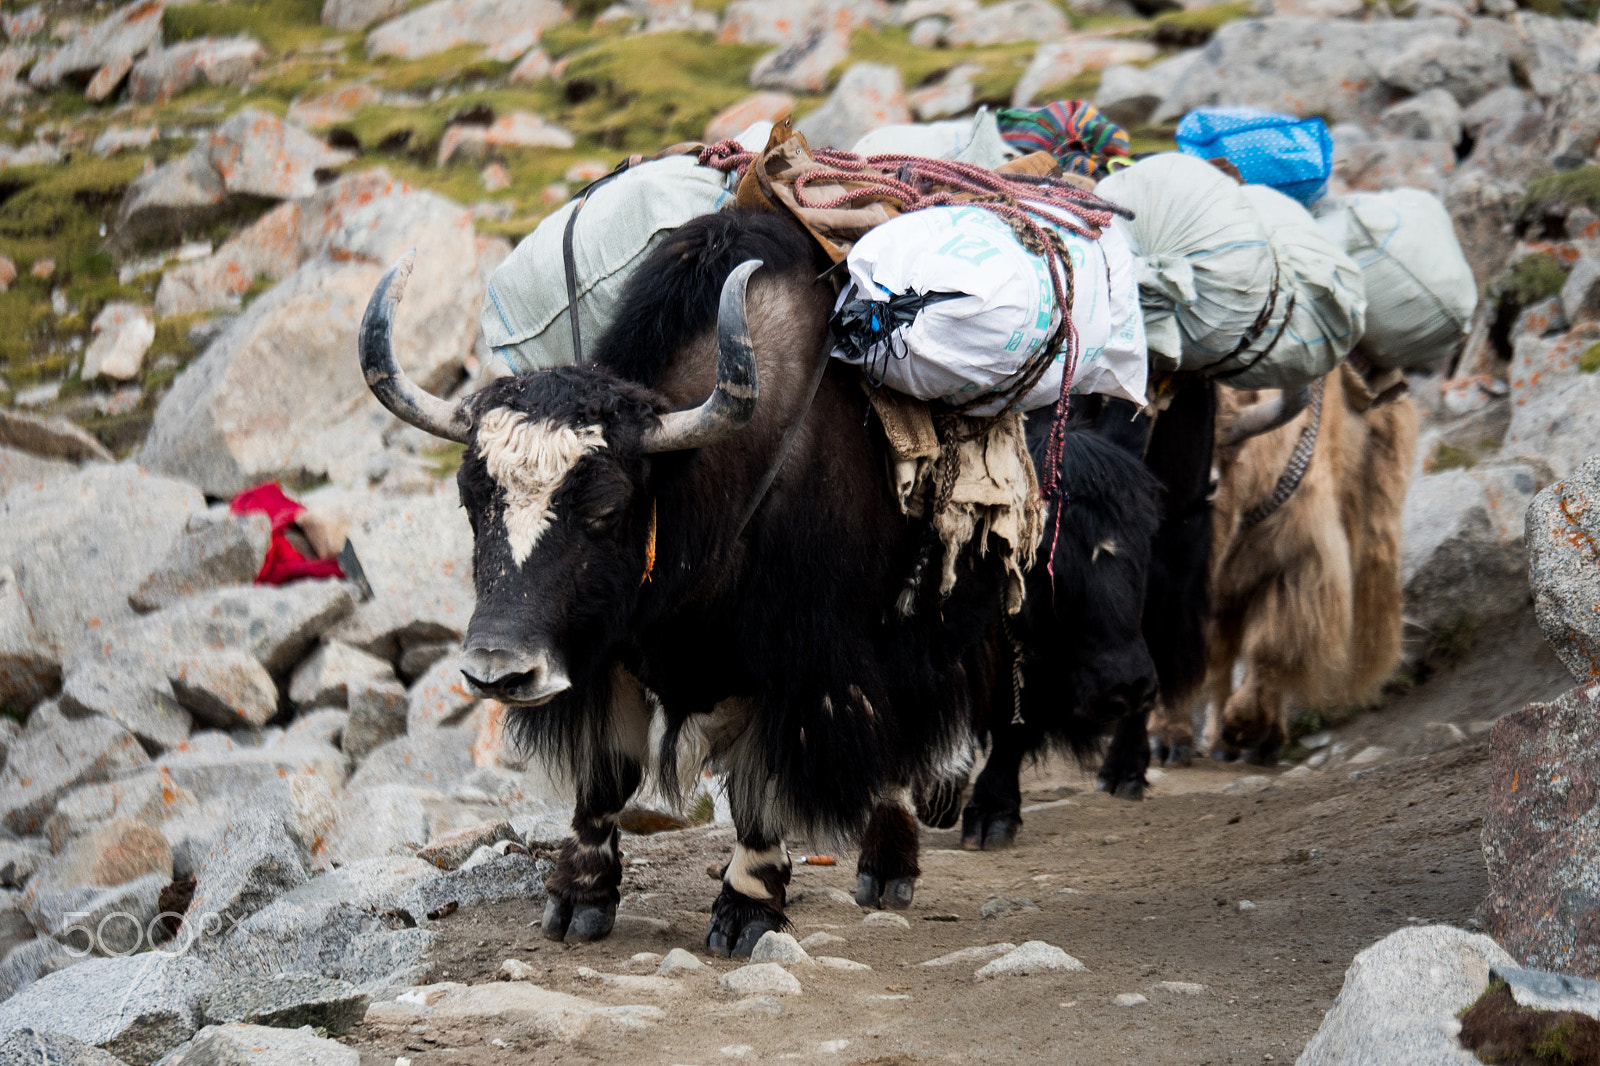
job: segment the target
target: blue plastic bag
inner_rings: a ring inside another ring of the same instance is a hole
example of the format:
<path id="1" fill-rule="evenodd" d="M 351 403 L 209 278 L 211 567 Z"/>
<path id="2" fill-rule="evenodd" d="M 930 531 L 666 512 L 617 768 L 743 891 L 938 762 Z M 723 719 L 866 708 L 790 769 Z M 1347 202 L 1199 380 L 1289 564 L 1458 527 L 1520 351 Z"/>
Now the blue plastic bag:
<path id="1" fill-rule="evenodd" d="M 1268 185 L 1308 206 L 1324 195 L 1332 167 L 1333 145 L 1326 125 L 1320 118 L 1304 118 L 1247 107 L 1200 108 L 1188 113 L 1180 123 L 1175 137 L 1181 152 L 1206 159 L 1225 157 L 1235 166 L 1247 183 Z"/>

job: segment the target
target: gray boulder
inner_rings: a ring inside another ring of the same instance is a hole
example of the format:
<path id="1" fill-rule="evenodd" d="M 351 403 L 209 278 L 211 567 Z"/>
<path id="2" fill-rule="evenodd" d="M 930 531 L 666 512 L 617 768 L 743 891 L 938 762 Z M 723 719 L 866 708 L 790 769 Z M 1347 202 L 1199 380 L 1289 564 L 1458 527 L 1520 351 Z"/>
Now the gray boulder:
<path id="1" fill-rule="evenodd" d="M 1527 464 L 1481 465 L 1470 470 L 1453 470 L 1412 478 L 1402 513 L 1401 577 L 1407 618 L 1435 635 L 1464 619 L 1482 621 L 1520 611 L 1527 602 L 1528 592 L 1522 535 L 1522 514 L 1543 480 L 1540 469 Z"/>
<path id="2" fill-rule="evenodd" d="M 202 1021 L 209 1026 L 235 1023 L 293 1029 L 305 1026 L 322 1029 L 333 1035 L 341 1035 L 363 1019 L 369 1000 L 369 996 L 348 982 L 312 974 L 283 973 L 267 979 L 242 978 L 225 981 L 200 1000 Z"/>
<path id="3" fill-rule="evenodd" d="M 349 691 L 349 718 L 344 728 L 342 744 L 344 752 L 353 759 L 359 760 L 384 743 L 406 733 L 408 694 L 397 680 L 356 682 Z"/>
<path id="4" fill-rule="evenodd" d="M 553 863 L 545 859 L 536 860 L 527 854 L 511 853 L 421 882 L 398 897 L 398 905 L 406 910 L 421 924 L 427 924 L 426 916 L 446 903 L 454 901 L 463 907 L 510 900 L 527 900 L 530 905 L 541 904 L 546 897 L 545 880 L 553 870 Z"/>
<path id="5" fill-rule="evenodd" d="M 1181 52 L 1145 67 L 1122 63 L 1111 65 L 1102 70 L 1094 104 L 1114 121 L 1125 126 L 1137 126 L 1145 124 L 1161 101 L 1174 90 L 1179 80 L 1195 60 L 1199 49 Z"/>
<path id="6" fill-rule="evenodd" d="M 113 455 L 91 434 L 66 419 L 38 417 L 10 409 L 0 409 L 0 444 L 39 457 L 59 459 L 72 462 L 95 461 L 110 463 L 114 461 Z"/>
<path id="7" fill-rule="evenodd" d="M 208 1025 L 195 1034 L 194 1038 L 161 1060 L 160 1066 L 359 1066 L 362 1057 L 356 1050 L 318 1035 L 309 1028 L 289 1029 L 243 1024 Z"/>
<path id="8" fill-rule="evenodd" d="M 134 1066 L 147 1066 L 194 1034 L 198 1022 L 197 999 L 212 982 L 211 972 L 194 958 L 143 953 L 122 958 L 93 959 L 43 977 L 0 1005 L 0 1037 L 25 1028 L 59 1033 L 100 1048 Z"/>
<path id="9" fill-rule="evenodd" d="M 340 166 L 354 158 L 349 152 L 332 149 L 320 140 L 268 112 L 246 107 L 221 124 L 198 151 L 204 151 L 208 162 L 219 175 L 228 194 L 244 194 L 279 199 L 307 197 L 317 191 L 316 171 Z"/>
<path id="10" fill-rule="evenodd" d="M 132 465 L 92 466 L 64 478 L 18 487 L 0 500 L 0 565 L 9 567 L 14 577 L 14 591 L 0 590 L 0 620 L 12 617 L 5 598 L 18 597 L 26 609 L 34 636 L 30 642 L 14 621 L 0 621 L 0 633 L 7 643 L 0 644 L 0 702 L 29 700 L 44 695 L 27 684 L 34 671 L 13 672 L 13 664 L 37 663 L 42 655 L 59 662 L 79 642 L 134 616 L 127 598 L 177 539 L 191 515 L 204 509 L 204 499 L 194 486 L 148 473 Z"/>
<path id="11" fill-rule="evenodd" d="M 311 973 L 348 982 L 369 993 L 416 983 L 424 975 L 424 956 L 438 934 L 425 929 L 405 927 L 402 919 L 378 917 L 395 908 L 398 895 L 419 881 L 436 876 L 439 871 L 412 857 L 388 857 L 354 863 L 312 880 L 249 917 L 215 947 L 210 957 L 220 970 L 236 977 L 249 976 L 267 978 L 280 973 Z"/>
<path id="12" fill-rule="evenodd" d="M 31 1029 L 18 1029 L 0 1041 L 0 1066 L 128 1066 L 122 1060 L 102 1050 L 58 1033 L 42 1032 Z"/>
<path id="13" fill-rule="evenodd" d="M 298 707 L 348 707 L 351 688 L 358 685 L 395 681 L 395 672 L 388 662 L 337 640 L 330 640 L 323 643 L 295 670 L 289 686 L 289 699 Z"/>
<path id="14" fill-rule="evenodd" d="M 25 837 L 18 839 L 0 839 L 0 888 L 20 888 L 43 862 L 50 858 L 51 850 L 47 841 L 37 837 Z"/>
<path id="15" fill-rule="evenodd" d="M 1510 56 L 1498 43 L 1479 36 L 1464 37 L 1442 33 L 1413 38 L 1402 51 L 1386 60 L 1379 68 L 1379 76 L 1386 84 L 1410 93 L 1420 93 L 1433 89 L 1445 89 L 1463 106 L 1470 105 L 1490 91 L 1512 83 Z"/>
<path id="16" fill-rule="evenodd" d="M 278 691 L 272 677 L 255 657 L 244 651 L 223 649 L 189 652 L 169 665 L 167 678 L 178 704 L 198 720 L 221 729 L 262 727 L 278 711 Z"/>
<path id="17" fill-rule="evenodd" d="M 1173 121 L 1198 106 L 1243 105 L 1297 113 L 1319 112 L 1331 122 L 1348 121 L 1371 122 L 1393 99 L 1384 72 L 1403 78 L 1407 72 L 1390 64 L 1419 40 L 1453 38 L 1459 29 L 1457 21 L 1443 17 L 1360 22 L 1329 18 L 1277 17 L 1234 21 L 1221 26 L 1153 116 L 1153 122 Z"/>
<path id="18" fill-rule="evenodd" d="M 1480 1066 L 1476 1056 L 1461 1048 L 1456 1038 L 1461 1028 L 1456 1014 L 1475 1001 L 1488 985 L 1490 967 L 1515 966 L 1515 960 L 1486 935 L 1469 933 L 1449 926 L 1437 925 L 1401 929 L 1358 954 L 1346 973 L 1345 984 L 1323 1022 L 1298 1059 L 1297 1066 L 1385 1066 L 1402 1061 L 1411 1066 Z"/>
<path id="19" fill-rule="evenodd" d="M 1547 463 L 1557 477 L 1565 477 L 1593 454 L 1600 437 L 1600 373 L 1582 371 L 1582 356 L 1594 341 L 1582 330 L 1555 337 L 1524 337 L 1517 340 L 1508 377 L 1511 383 L 1512 417 L 1501 452 L 1506 456 L 1532 456 Z"/>
<path id="20" fill-rule="evenodd" d="M 327 842 L 327 854 L 330 861 L 339 864 L 399 854 L 413 854 L 430 836 L 426 809 L 414 788 L 402 784 L 388 784 L 359 789 L 353 785 L 340 802 L 338 815 Z"/>
<path id="21" fill-rule="evenodd" d="M 110 83 L 100 95 L 105 95 L 128 71 L 134 58 L 153 44 L 159 44 L 164 4 L 159 0 L 135 0 L 94 25 L 82 29 L 63 45 L 35 63 L 29 71 L 28 80 L 35 88 L 53 88 L 68 76 L 96 71 L 96 81 Z"/>
<path id="22" fill-rule="evenodd" d="M 13 742 L 5 771 L 0 774 L 0 826 L 19 835 L 39 835 L 59 798 L 75 786 L 109 780 L 146 766 L 150 760 L 134 736 L 108 719 L 92 718 L 78 722 L 63 722 L 28 731 Z"/>
<path id="23" fill-rule="evenodd" d="M 409 6 L 408 0 L 325 0 L 321 14 L 322 24 L 341 31 L 361 30 L 374 23 L 401 13 Z"/>
<path id="24" fill-rule="evenodd" d="M 1402 101 L 1385 110 L 1380 117 L 1380 124 L 1386 132 L 1396 137 L 1426 141 L 1439 141 L 1454 145 L 1460 141 L 1462 133 L 1462 108 L 1450 91 L 1440 88 L 1431 88 L 1417 95 Z"/>
<path id="25" fill-rule="evenodd" d="M 152 49 L 132 67 L 129 79 L 129 97 L 138 102 L 164 101 L 196 84 L 219 85 L 242 84 L 267 55 L 260 43 L 247 35 L 226 38 L 204 37 Z"/>
<path id="26" fill-rule="evenodd" d="M 47 936 L 26 942 L 12 949 L 0 962 L 0 1003 L 4 1002 L 20 991 L 46 975 L 83 961 L 87 956 L 70 950 L 59 941 Z"/>
<path id="27" fill-rule="evenodd" d="M 467 688 L 460 671 L 460 652 L 457 648 L 436 663 L 412 686 L 408 696 L 407 732 L 417 734 L 435 729 L 459 725 L 480 703 Z"/>
<path id="28" fill-rule="evenodd" d="M 469 43 L 486 46 L 490 57 L 509 62 L 531 49 L 544 29 L 567 19 L 567 12 L 556 0 L 433 0 L 379 26 L 368 35 L 365 46 L 368 56 L 390 55 L 411 58 L 433 54 Z"/>
<path id="29" fill-rule="evenodd" d="M 367 390 L 355 358 L 355 330 L 381 271 L 414 246 L 421 252 L 395 328 L 397 354 L 404 368 L 426 387 L 440 387 L 455 376 L 473 346 L 485 284 L 478 271 L 470 213 L 433 193 L 407 192 L 383 197 L 352 213 L 326 254 L 310 260 L 248 307 L 177 380 L 158 408 L 141 456 L 146 465 L 185 477 L 214 495 L 227 496 L 263 479 L 298 472 L 326 475 L 345 485 L 365 478 L 368 458 L 382 449 L 382 434 L 395 425 Z"/>
<path id="30" fill-rule="evenodd" d="M 188 735 L 190 714 L 180 703 L 169 678 L 192 662 L 199 651 L 221 647 L 251 656 L 270 674 L 285 675 L 324 631 L 350 613 L 355 605 L 348 586 L 336 581 L 303 581 L 283 586 L 244 586 L 219 589 L 104 631 L 97 642 L 75 651 L 64 663 L 63 709 L 71 715 L 102 715 L 121 722 L 152 750 L 167 750 L 181 742 Z"/>
<path id="31" fill-rule="evenodd" d="M 796 124 L 796 129 L 814 146 L 847 149 L 869 131 L 883 126 L 911 122 L 898 68 L 881 64 L 858 63 L 847 69 L 827 101 Z"/>
<path id="32" fill-rule="evenodd" d="M 119 207 L 111 242 L 124 251 L 132 249 L 139 241 L 166 232 L 172 232 L 214 216 L 228 199 L 223 180 L 203 150 L 195 149 L 130 182 Z"/>
<path id="33" fill-rule="evenodd" d="M 1525 513 L 1529 576 L 1537 618 L 1555 652 L 1581 684 L 1600 679 L 1600 455 L 1583 462 L 1570 476 L 1538 493 Z"/>
<path id="34" fill-rule="evenodd" d="M 129 597 L 129 603 L 136 611 L 147 612 L 158 610 L 180 600 L 223 586 L 250 584 L 259 572 L 270 544 L 271 526 L 266 515 L 254 513 L 245 515 L 194 516 L 181 536 L 174 542 L 166 556 Z"/>
<path id="35" fill-rule="evenodd" d="M 825 90 L 830 72 L 847 58 L 850 47 L 850 33 L 827 26 L 815 26 L 807 29 L 804 35 L 761 57 L 751 68 L 749 82 L 754 88 L 816 93 Z"/>
<path id="36" fill-rule="evenodd" d="M 183 936 L 190 941 L 214 940 L 288 891 L 304 886 L 307 877 L 296 847 L 276 817 L 246 811 L 226 831 L 197 870 L 195 896 L 184 918 Z"/>
<path id="37" fill-rule="evenodd" d="M 36 456 L 15 448 L 0 445 L 0 497 L 19 485 L 30 482 L 42 482 L 62 477 L 72 473 L 77 469 L 76 464 L 60 460 Z"/>
<path id="38" fill-rule="evenodd" d="M 999 3 L 960 14 L 951 23 L 944 36 L 946 44 L 956 47 L 975 45 L 983 46 L 1031 41 L 1047 41 L 1060 39 L 1068 33 L 1070 25 L 1059 7 L 1044 0 L 1003 0 Z"/>

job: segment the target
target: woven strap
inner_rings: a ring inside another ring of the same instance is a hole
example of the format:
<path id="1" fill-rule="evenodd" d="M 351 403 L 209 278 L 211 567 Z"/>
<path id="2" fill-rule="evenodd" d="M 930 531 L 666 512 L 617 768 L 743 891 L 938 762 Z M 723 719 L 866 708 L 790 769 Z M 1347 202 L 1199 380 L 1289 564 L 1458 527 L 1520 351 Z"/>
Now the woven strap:
<path id="1" fill-rule="evenodd" d="M 1311 463 L 1320 425 L 1325 379 L 1318 379 L 1313 385 L 1309 420 L 1303 428 L 1284 470 L 1278 479 L 1271 494 L 1266 500 L 1245 512 L 1241 520 L 1242 527 L 1249 527 L 1260 523 L 1280 509 L 1292 496 L 1299 486 Z"/>

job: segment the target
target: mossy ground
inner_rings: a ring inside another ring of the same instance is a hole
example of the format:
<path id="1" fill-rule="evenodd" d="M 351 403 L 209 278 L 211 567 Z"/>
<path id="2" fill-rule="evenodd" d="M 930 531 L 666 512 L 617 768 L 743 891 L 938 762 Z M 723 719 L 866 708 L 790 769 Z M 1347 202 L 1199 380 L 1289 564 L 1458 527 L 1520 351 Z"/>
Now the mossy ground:
<path id="1" fill-rule="evenodd" d="M 1479 999 L 1461 1014 L 1460 1042 L 1483 1062 L 1500 1066 L 1600 1066 L 1600 1022 L 1584 1015 L 1568 1012 L 1541 1011 L 1519 1005 L 1505 982 L 1493 980 Z"/>

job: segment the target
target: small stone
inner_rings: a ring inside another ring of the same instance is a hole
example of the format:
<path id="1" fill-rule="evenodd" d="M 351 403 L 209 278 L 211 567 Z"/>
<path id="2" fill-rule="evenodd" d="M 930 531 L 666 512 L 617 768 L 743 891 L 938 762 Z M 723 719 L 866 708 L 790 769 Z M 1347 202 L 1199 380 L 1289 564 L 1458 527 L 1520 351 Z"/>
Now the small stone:
<path id="1" fill-rule="evenodd" d="M 230 515 L 214 522 L 208 516 L 196 515 L 156 567 L 127 598 L 134 611 L 149 613 L 217 587 L 250 584 L 259 573 L 271 541 L 271 522 L 265 514 L 254 513 L 245 515 Z"/>
<path id="2" fill-rule="evenodd" d="M 484 167 L 480 174 L 480 179 L 486 191 L 491 192 L 498 192 L 511 186 L 512 180 L 509 172 L 501 163 L 493 162 Z"/>
<path id="3" fill-rule="evenodd" d="M 278 711 L 278 689 L 271 676 L 257 659 L 245 652 L 225 648 L 201 650 L 187 654 L 170 667 L 167 678 L 178 703 L 198 720 L 221 729 L 264 726 Z"/>
<path id="4" fill-rule="evenodd" d="M 243 978 L 223 981 L 200 1002 L 202 1020 L 208 1025 L 237 1023 L 291 1029 L 307 1026 L 322 1029 L 333 1035 L 342 1035 L 362 1020 L 370 998 L 349 982 L 306 973 L 284 973 L 265 979 Z"/>
<path id="5" fill-rule="evenodd" d="M 837 1054 L 845 1050 L 852 1043 L 847 1039 L 836 1039 L 832 1040 L 819 1042 L 817 1049 L 820 1053 L 827 1054 Z"/>
<path id="6" fill-rule="evenodd" d="M 993 960 L 978 970 L 974 975 L 976 979 L 986 979 L 1004 976 L 1023 976 L 1052 971 L 1082 971 L 1087 969 L 1082 963 L 1059 948 L 1042 941 L 1027 941 L 1010 953 Z"/>
<path id="7" fill-rule="evenodd" d="M 885 911 L 877 911 L 867 914 L 862 920 L 861 925 L 872 927 L 884 927 L 909 929 L 910 925 L 907 919 L 900 915 Z"/>
<path id="8" fill-rule="evenodd" d="M 48 280 L 55 272 L 56 264 L 54 258 L 42 257 L 33 262 L 30 272 L 33 277 L 40 280 Z"/>
<path id="9" fill-rule="evenodd" d="M 1199 995 L 1205 991 L 1207 986 L 1203 984 L 1179 981 L 1161 981 L 1151 987 L 1151 991 L 1160 991 L 1192 996 Z"/>
<path id="10" fill-rule="evenodd" d="M 785 1012 L 785 1008 L 781 1002 L 772 996 L 753 996 L 741 1000 L 733 1006 L 734 1013 L 740 1015 L 753 1015 L 780 1016 Z"/>
<path id="11" fill-rule="evenodd" d="M 820 931 L 809 935 L 799 941 L 799 946 L 809 952 L 814 952 L 825 948 L 848 943 L 847 939 L 824 931 Z"/>
<path id="12" fill-rule="evenodd" d="M 1017 950 L 1017 945 L 1007 942 L 964 948 L 924 962 L 919 965 L 926 967 L 940 967 L 952 965 L 987 961 Z"/>
<path id="13" fill-rule="evenodd" d="M 538 83 L 552 77 L 553 64 L 544 49 L 535 47 L 522 57 L 508 75 L 508 81 L 514 85 Z"/>
<path id="14" fill-rule="evenodd" d="M 95 317 L 92 327 L 93 338 L 85 355 L 81 376 L 86 381 L 102 376 L 123 381 L 131 380 L 139 375 L 144 356 L 151 346 L 155 336 L 154 320 L 149 309 L 128 302 L 110 302 Z"/>
<path id="15" fill-rule="evenodd" d="M 643 973 L 656 970 L 663 960 L 663 956 L 655 952 L 639 952 L 629 957 L 626 964 L 631 971 Z"/>
<path id="16" fill-rule="evenodd" d="M 801 993 L 801 985 L 795 977 L 775 963 L 753 963 L 724 974 L 718 981 L 718 991 L 739 996 L 764 995 L 796 995 Z"/>
<path id="17" fill-rule="evenodd" d="M 1254 911 L 1258 909 L 1258 905 L 1249 900 L 1240 899 L 1235 905 L 1235 910 L 1239 913 L 1245 913 Z"/>
<path id="18" fill-rule="evenodd" d="M 862 972 L 872 970 L 869 965 L 841 957 L 827 956 L 817 956 L 812 961 L 824 967 L 838 970 Z"/>
<path id="19" fill-rule="evenodd" d="M 750 957 L 751 963 L 800 964 L 811 963 L 811 958 L 790 933 L 770 931 L 762 936 L 755 946 Z"/>
<path id="20" fill-rule="evenodd" d="M 517 981 L 535 981 L 543 974 L 538 969 L 522 961 L 513 959 L 507 959 L 502 962 L 498 972 L 503 979 Z"/>
<path id="21" fill-rule="evenodd" d="M 753 88 L 817 93 L 825 90 L 830 72 L 848 57 L 851 42 L 850 33 L 830 27 L 819 26 L 810 30 L 803 36 L 761 57 L 751 69 L 749 80 Z"/>
<path id="22" fill-rule="evenodd" d="M 408 694 L 398 681 L 378 680 L 352 683 L 348 696 L 350 717 L 343 734 L 342 748 L 352 758 L 361 759 L 387 741 L 406 733 Z"/>
<path id="23" fill-rule="evenodd" d="M 672 948 L 663 959 L 655 972 L 661 976 L 678 976 L 705 970 L 705 964 L 691 953 L 681 948 Z"/>
<path id="24" fill-rule="evenodd" d="M 1021 912 L 1039 910 L 1033 900 L 1023 897 L 998 897 L 988 901 L 980 907 L 980 919 L 992 919 L 1011 914 Z"/>
<path id="25" fill-rule="evenodd" d="M 59 1033 L 43 1032 L 23 1027 L 0 1039 L 0 1066 L 128 1066 L 124 1061 L 100 1049 Z"/>
<path id="26" fill-rule="evenodd" d="M 163 1060 L 163 1066 L 219 1066 L 224 1063 L 254 1066 L 359 1066 L 361 1056 L 357 1051 L 332 1040 L 317 1036 L 310 1027 L 291 1029 L 252 1025 L 232 1024 L 228 1025 L 209 1025 L 199 1031 L 192 1040 Z"/>
<path id="27" fill-rule="evenodd" d="M 500 820 L 480 823 L 436 836 L 417 852 L 416 856 L 445 870 L 456 870 L 478 850 L 501 841 L 518 841 L 518 835 L 508 821 Z"/>
<path id="28" fill-rule="evenodd" d="M 1113 1005 L 1121 1007 L 1131 1007 L 1146 1004 L 1148 1001 L 1147 997 L 1139 993 L 1123 993 L 1115 996 L 1112 1000 Z"/>

